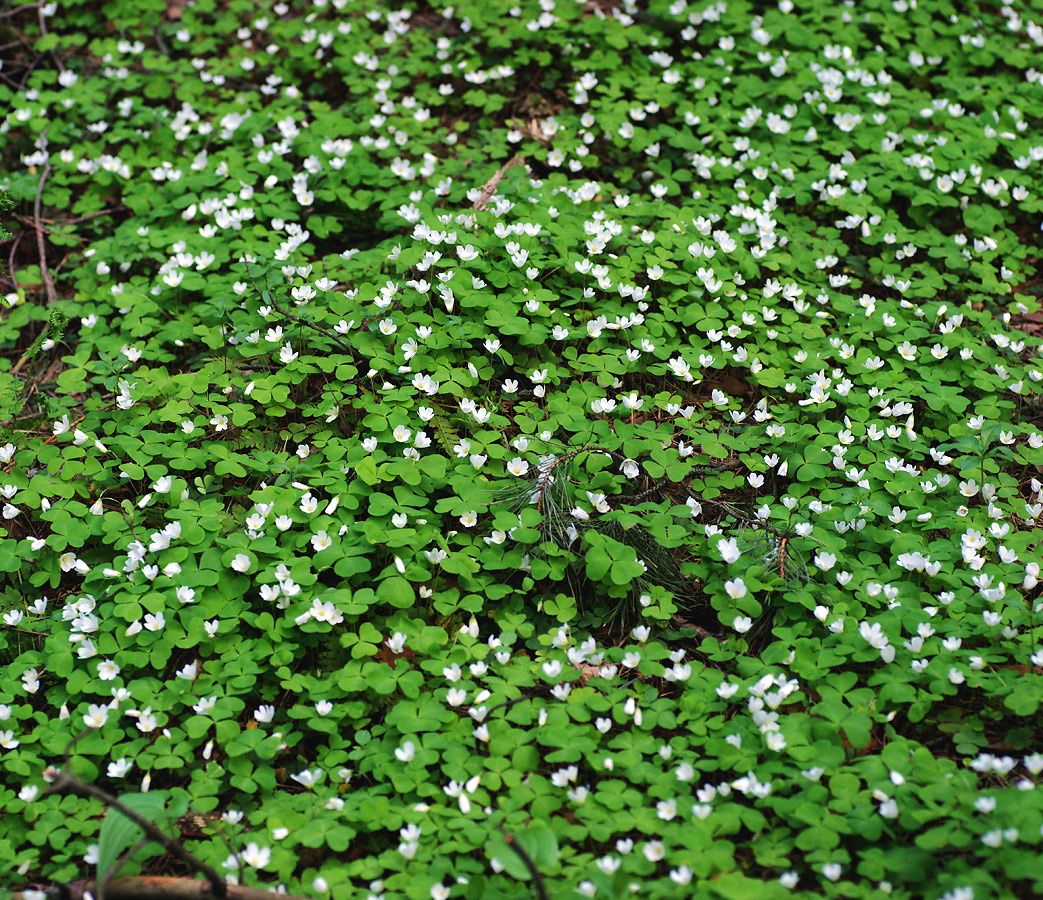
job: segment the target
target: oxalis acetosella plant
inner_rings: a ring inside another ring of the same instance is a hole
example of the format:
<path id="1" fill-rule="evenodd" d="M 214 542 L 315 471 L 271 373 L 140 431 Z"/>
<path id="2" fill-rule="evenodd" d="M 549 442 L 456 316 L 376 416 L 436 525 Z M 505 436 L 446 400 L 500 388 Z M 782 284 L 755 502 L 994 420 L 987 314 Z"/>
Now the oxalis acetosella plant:
<path id="1" fill-rule="evenodd" d="M 402 5 L 377 0 L 229 3 L 9 5 L 0 10 L 0 197 L 0 297 L 0 887 L 26 899 L 256 889 L 330 900 L 817 897 L 973 900 L 1042 895 L 1043 607 L 1040 584 L 1043 459 L 1039 292 L 1043 16 L 1033 3 L 791 2 L 492 0 Z"/>

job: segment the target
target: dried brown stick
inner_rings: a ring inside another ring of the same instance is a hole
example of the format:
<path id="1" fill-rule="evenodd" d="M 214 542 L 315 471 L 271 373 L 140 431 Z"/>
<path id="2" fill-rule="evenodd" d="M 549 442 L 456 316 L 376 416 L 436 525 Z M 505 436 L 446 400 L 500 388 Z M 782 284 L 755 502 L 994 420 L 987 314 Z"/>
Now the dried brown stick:
<path id="1" fill-rule="evenodd" d="M 142 829 L 148 837 L 161 845 L 170 853 L 206 877 L 215 896 L 222 898 L 226 897 L 228 887 L 224 879 L 210 866 L 200 860 L 179 842 L 169 837 L 153 823 L 146 819 L 101 788 L 78 779 L 69 772 L 72 749 L 78 741 L 93 730 L 88 727 L 71 739 L 65 750 L 65 766 L 58 773 L 43 794 L 67 793 L 96 799 L 119 812 Z M 110 899 L 116 895 L 109 893 Z"/>
<path id="2" fill-rule="evenodd" d="M 11 282 L 17 291 L 19 287 L 15 273 L 14 260 L 18 246 L 25 231 L 20 229 L 13 239 L 8 261 L 8 272 Z"/>
<path id="3" fill-rule="evenodd" d="M 44 165 L 34 200 L 33 215 L 36 232 L 41 275 L 47 294 L 49 305 L 54 305 L 57 301 L 54 285 L 48 269 L 45 246 L 44 227 L 40 221 L 42 197 L 44 186 L 51 171 L 51 167 L 48 160 Z M 47 135 L 50 125 L 41 134 L 41 149 L 46 157 L 47 151 Z"/>
<path id="4" fill-rule="evenodd" d="M 37 9 L 38 22 L 41 30 L 41 35 L 46 38 L 49 34 L 46 23 L 47 15 L 46 17 L 43 4 L 38 4 Z M 57 67 L 60 72 L 65 72 L 65 67 L 57 54 L 51 49 L 49 52 Z"/>
<path id="5" fill-rule="evenodd" d="M 149 838 L 159 843 L 169 852 L 206 877 L 215 896 L 224 898 L 227 894 L 227 885 L 221 876 L 210 866 L 200 860 L 177 841 L 171 838 L 152 823 L 97 786 L 82 781 L 69 774 L 67 768 L 60 772 L 44 793 L 68 793 L 97 799 L 119 812 L 144 830 Z M 196 883 L 198 897 L 200 882 L 195 879 L 186 879 Z M 111 888 L 107 893 L 111 900 L 115 896 Z M 113 886 L 116 882 L 124 879 L 114 879 Z"/>
<path id="6" fill-rule="evenodd" d="M 106 896 L 106 888 L 108 883 L 115 878 L 119 871 L 137 851 L 141 849 L 147 844 L 149 840 L 147 836 L 143 836 L 138 840 L 110 866 L 97 883 L 97 896 L 98 900 L 105 900 Z"/>
<path id="7" fill-rule="evenodd" d="M 39 222 L 54 226 L 63 227 L 68 225 L 79 224 L 106 215 L 122 211 L 127 208 L 125 205 L 121 204 L 111 208 L 69 219 L 60 219 L 41 217 Z M 15 218 L 21 221 L 27 221 L 27 217 L 14 214 Z"/>
<path id="8" fill-rule="evenodd" d="M 525 866 L 533 880 L 537 896 L 541 900 L 550 900 L 541 875 L 533 860 L 519 843 L 513 834 L 507 833 L 504 837 L 504 841 L 516 854 Z"/>
<path id="9" fill-rule="evenodd" d="M 112 879 L 105 888 L 105 900 L 208 900 L 214 896 L 206 882 L 197 879 L 182 877 L 163 877 L 139 875 Z M 98 886 L 95 881 L 82 880 L 42 890 L 49 900 L 86 900 L 90 896 L 98 896 Z M 273 896 L 271 890 L 228 884 L 225 896 L 228 900 L 272 900 Z M 279 900 L 304 900 L 287 894 L 278 894 Z M 15 892 L 11 900 L 25 900 L 25 892 Z"/>
<path id="10" fill-rule="evenodd" d="M 82 781 L 69 774 L 67 769 L 58 773 L 55 780 L 44 793 L 69 793 L 98 799 L 119 812 L 144 830 L 149 838 L 159 843 L 169 852 L 205 876 L 215 896 L 224 898 L 227 894 L 227 885 L 224 880 L 213 868 L 200 860 L 177 841 L 169 837 L 151 822 L 141 816 L 102 789 Z M 197 879 L 185 879 L 194 882 L 199 885 Z M 109 890 L 110 899 L 116 895 Z M 113 883 L 122 879 L 116 879 Z"/>
<path id="11" fill-rule="evenodd" d="M 333 340 L 346 351 L 349 355 L 354 356 L 353 348 L 348 344 L 319 326 L 307 321 L 280 307 L 274 299 L 274 295 L 269 292 L 269 301 L 271 305 L 276 311 L 303 326 L 308 327 Z M 252 284 L 258 293 L 263 294 L 252 274 L 249 262 L 246 262 L 247 272 Z"/>
<path id="12" fill-rule="evenodd" d="M 23 12 L 41 7 L 43 4 L 38 2 L 38 3 L 27 4 L 4 12 L 0 12 L 0 19 L 11 17 Z"/>
<path id="13" fill-rule="evenodd" d="M 482 210 L 486 209 L 487 203 L 495 193 L 496 189 L 508 171 L 515 166 L 525 164 L 525 157 L 520 155 L 515 155 L 496 172 L 486 183 L 482 188 L 479 196 L 473 205 L 473 210 Z"/>

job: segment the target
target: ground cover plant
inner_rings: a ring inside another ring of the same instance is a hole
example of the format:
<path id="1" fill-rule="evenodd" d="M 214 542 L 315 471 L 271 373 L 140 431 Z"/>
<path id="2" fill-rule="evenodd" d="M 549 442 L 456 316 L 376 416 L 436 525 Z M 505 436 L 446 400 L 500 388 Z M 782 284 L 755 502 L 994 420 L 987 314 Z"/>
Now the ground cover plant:
<path id="1" fill-rule="evenodd" d="M 0 337 L 0 761 L 0 868 L 6 888 L 31 891 L 108 872 L 138 837 L 100 797 L 71 795 L 59 772 L 119 797 L 231 882 L 338 900 L 553 897 L 1039 897 L 1043 835 L 1043 602 L 1039 588 L 1043 482 L 1039 278 L 1043 15 L 1029 3 L 476 0 L 453 3 L 72 0 L 0 9 L 0 187 L 8 196 Z M 155 841 L 133 849 L 122 873 L 198 873 Z"/>

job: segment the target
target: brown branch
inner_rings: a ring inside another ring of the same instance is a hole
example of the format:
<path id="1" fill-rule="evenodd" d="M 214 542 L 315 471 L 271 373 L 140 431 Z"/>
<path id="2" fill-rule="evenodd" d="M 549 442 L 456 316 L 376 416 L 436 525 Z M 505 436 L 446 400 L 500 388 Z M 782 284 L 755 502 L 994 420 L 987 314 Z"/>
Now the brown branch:
<path id="1" fill-rule="evenodd" d="M 305 320 L 282 308 L 276 303 L 273 292 L 268 292 L 270 304 L 276 311 L 303 326 L 308 327 L 333 340 L 340 346 L 354 359 L 354 353 L 352 347 L 321 327 Z M 248 275 L 255 289 L 264 297 L 264 293 L 257 284 L 250 268 L 250 263 L 246 262 Z"/>
<path id="2" fill-rule="evenodd" d="M 46 16 L 44 12 L 43 4 L 37 4 L 37 12 L 38 20 L 42 37 L 48 37 L 48 32 L 46 24 Z M 49 52 L 57 67 L 60 72 L 65 72 L 65 67 L 55 52 L 52 50 Z"/>
<path id="3" fill-rule="evenodd" d="M 32 9 L 36 9 L 43 5 L 42 3 L 38 2 L 37 3 L 27 4 L 4 12 L 0 12 L 0 19 L 14 16 L 24 11 L 27 11 Z"/>
<path id="4" fill-rule="evenodd" d="M 27 68 L 18 87 L 19 91 L 24 90 L 32 73 L 47 54 L 46 52 L 38 55 L 34 60 Z"/>
<path id="5" fill-rule="evenodd" d="M 123 211 L 127 209 L 126 205 L 120 204 L 111 208 L 69 219 L 57 219 L 44 217 L 40 217 L 40 222 L 59 227 L 78 224 L 106 215 Z M 24 222 L 28 221 L 28 218 L 14 213 L 14 218 Z"/>
<path id="6" fill-rule="evenodd" d="M 40 632 L 25 628 L 19 627 L 9 629 L 16 632 L 33 636 L 47 637 L 50 636 L 50 632 Z"/>
<path id="7" fill-rule="evenodd" d="M 18 246 L 25 231 L 20 229 L 18 233 L 13 239 L 8 261 L 8 271 L 10 279 L 16 290 L 20 287 L 17 281 L 14 265 L 14 260 Z"/>
<path id="8" fill-rule="evenodd" d="M 473 210 L 485 210 L 488 202 L 495 192 L 499 184 L 510 169 L 515 166 L 525 164 L 525 157 L 520 155 L 515 155 L 496 172 L 482 188 L 479 197 L 473 205 Z"/>
<path id="9" fill-rule="evenodd" d="M 67 220 L 56 220 L 56 224 L 63 225 L 77 224 L 102 216 L 124 211 L 128 208 L 125 204 L 118 204 L 118 205 L 101 211 L 85 215 L 75 218 Z"/>
<path id="10" fill-rule="evenodd" d="M 34 225 L 36 230 L 38 252 L 42 278 L 47 293 L 49 305 L 55 305 L 57 301 L 55 289 L 48 269 L 45 246 L 44 227 L 41 223 L 40 216 L 43 188 L 52 169 L 48 160 L 44 165 L 38 185 L 33 208 Z M 48 125 L 41 134 L 41 150 L 46 157 L 47 151 L 47 141 L 46 137 L 50 126 Z"/>
<path id="11" fill-rule="evenodd" d="M 139 875 L 122 877 L 111 880 L 105 888 L 105 900 L 207 900 L 213 896 L 205 882 L 193 878 L 163 877 Z M 98 896 L 98 884 L 91 880 L 79 880 L 63 885 L 50 887 L 42 891 L 49 900 L 86 900 L 91 895 Z M 272 900 L 273 895 L 269 889 L 227 885 L 226 900 Z M 279 900 L 305 900 L 288 894 L 278 894 Z M 25 892 L 15 892 L 11 900 L 25 900 Z"/>
<path id="12" fill-rule="evenodd" d="M 534 862 L 527 852 L 520 845 L 513 834 L 508 833 L 504 835 L 504 842 L 514 850 L 528 870 L 533 880 L 537 896 L 541 900 L 549 900 L 548 894 L 540 873 Z"/>
<path id="13" fill-rule="evenodd" d="M 211 887 L 213 894 L 219 897 L 227 897 L 227 886 L 223 878 L 211 867 L 200 860 L 177 841 L 169 837 L 155 825 L 122 803 L 114 796 L 94 785 L 83 782 L 69 774 L 66 767 L 43 794 L 66 793 L 97 799 L 119 812 L 144 830 L 149 838 L 159 843 L 171 854 L 180 859 L 192 868 L 205 876 Z M 111 900 L 117 896 L 111 887 L 107 894 Z M 198 897 L 200 882 L 195 879 L 185 879 L 196 884 Z M 115 879 L 114 884 L 125 879 Z"/>
<path id="14" fill-rule="evenodd" d="M 161 845 L 170 853 L 187 864 L 194 870 L 204 875 L 216 897 L 225 898 L 228 892 L 228 887 L 224 879 L 210 866 L 200 860 L 179 842 L 169 837 L 155 825 L 121 802 L 114 796 L 94 785 L 81 781 L 69 773 L 71 753 L 76 742 L 93 730 L 87 727 L 70 741 L 65 750 L 65 765 L 43 794 L 68 793 L 96 799 L 119 812 L 144 830 L 147 836 Z M 199 881 L 195 879 L 185 879 L 197 885 L 195 897 L 199 897 Z M 109 900 L 115 900 L 116 894 L 110 887 Z M 113 885 L 123 879 L 117 879 Z"/>
<path id="15" fill-rule="evenodd" d="M 17 92 L 21 90 L 21 85 L 7 76 L 4 72 L 0 71 L 0 80 L 4 81 L 8 85 Z M 1 48 L 0 52 L 2 52 Z"/>
<path id="16" fill-rule="evenodd" d="M 97 896 L 98 900 L 105 900 L 107 887 L 108 883 L 113 880 L 120 870 L 138 850 L 142 849 L 147 844 L 149 840 L 147 836 L 142 836 L 124 853 L 112 864 L 97 883 Z"/>

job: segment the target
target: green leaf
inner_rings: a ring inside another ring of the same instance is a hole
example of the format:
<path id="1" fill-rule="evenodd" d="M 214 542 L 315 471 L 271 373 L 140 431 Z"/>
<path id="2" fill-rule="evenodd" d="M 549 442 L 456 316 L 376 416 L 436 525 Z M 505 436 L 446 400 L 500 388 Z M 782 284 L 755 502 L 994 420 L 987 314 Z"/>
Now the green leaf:
<path id="1" fill-rule="evenodd" d="M 105 875 L 113 867 L 120 856 L 144 835 L 144 829 L 115 808 L 110 808 L 106 814 L 99 833 L 97 873 L 99 878 Z M 168 793 L 164 791 L 123 795 L 117 799 L 130 810 L 162 828 L 161 820 L 170 817 L 165 815 Z"/>
<path id="2" fill-rule="evenodd" d="M 587 577 L 594 581 L 598 581 L 602 579 L 609 570 L 612 564 L 612 560 L 604 546 L 596 544 L 588 550 L 585 559 L 585 564 Z"/>
<path id="3" fill-rule="evenodd" d="M 396 608 L 407 608 L 415 604 L 416 596 L 413 586 L 406 579 L 399 576 L 393 576 L 382 581 L 377 589 L 377 599 Z"/>
<path id="4" fill-rule="evenodd" d="M 497 835 L 486 842 L 485 849 L 487 858 L 496 860 L 503 865 L 506 873 L 519 880 L 528 880 L 532 877 L 529 869 L 511 844 L 516 841 L 542 875 L 555 868 L 561 855 L 554 830 L 549 825 L 542 823 L 533 823 L 523 830 L 507 835 Z"/>
<path id="5" fill-rule="evenodd" d="M 377 474 L 376 463 L 372 456 L 367 456 L 355 467 L 355 471 L 361 480 L 370 485 L 376 484 L 380 479 Z"/>

